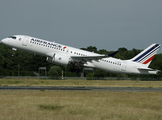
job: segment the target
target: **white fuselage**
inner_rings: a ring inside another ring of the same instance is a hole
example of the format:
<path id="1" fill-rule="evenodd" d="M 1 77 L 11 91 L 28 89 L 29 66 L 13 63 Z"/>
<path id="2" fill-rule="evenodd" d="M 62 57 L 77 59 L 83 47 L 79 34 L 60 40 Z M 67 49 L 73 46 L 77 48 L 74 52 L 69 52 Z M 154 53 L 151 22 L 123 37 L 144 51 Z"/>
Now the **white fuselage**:
<path id="1" fill-rule="evenodd" d="M 48 57 L 48 54 L 51 53 L 55 53 L 60 54 L 67 57 L 71 58 L 71 56 L 93 56 L 98 56 L 101 54 L 98 54 L 91 52 L 86 51 L 72 47 L 71 47 L 57 43 L 44 40 L 28 36 L 17 35 L 16 38 L 17 39 L 7 38 L 3 39 L 2 42 L 3 43 L 14 48 L 23 50 L 37 54 Z M 145 67 L 145 66 L 139 63 L 134 62 L 130 60 L 122 60 L 110 57 L 106 57 L 108 58 L 104 58 L 97 60 L 86 61 L 83 65 L 83 66 L 88 67 L 95 68 L 110 72 L 119 73 L 125 73 L 132 74 L 130 73 L 137 74 L 156 74 L 157 72 L 158 71 L 154 71 L 140 70 L 136 68 L 141 67 Z M 74 61 L 72 58 L 71 61 Z"/>

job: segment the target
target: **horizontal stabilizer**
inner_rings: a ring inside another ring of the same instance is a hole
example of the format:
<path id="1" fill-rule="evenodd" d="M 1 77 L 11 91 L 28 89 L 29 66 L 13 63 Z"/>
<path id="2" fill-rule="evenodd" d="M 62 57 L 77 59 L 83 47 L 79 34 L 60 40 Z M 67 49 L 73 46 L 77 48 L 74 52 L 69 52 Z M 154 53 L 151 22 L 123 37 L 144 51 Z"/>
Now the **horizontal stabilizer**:
<path id="1" fill-rule="evenodd" d="M 154 71 L 160 71 L 158 70 L 157 70 L 149 68 L 141 67 L 136 68 L 140 70 L 141 70 Z"/>
<path id="2" fill-rule="evenodd" d="M 139 70 L 146 71 L 151 74 L 157 74 L 160 70 L 153 69 L 144 67 L 138 67 L 137 69 Z"/>

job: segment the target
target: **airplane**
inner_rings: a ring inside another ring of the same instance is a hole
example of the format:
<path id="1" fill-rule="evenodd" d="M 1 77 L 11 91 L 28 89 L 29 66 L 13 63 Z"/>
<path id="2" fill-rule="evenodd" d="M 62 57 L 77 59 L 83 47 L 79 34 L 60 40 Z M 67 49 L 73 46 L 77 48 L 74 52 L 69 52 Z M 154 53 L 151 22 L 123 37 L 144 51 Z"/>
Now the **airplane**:
<path id="1" fill-rule="evenodd" d="M 160 71 L 155 69 L 149 68 L 149 66 L 151 62 L 161 45 L 156 43 L 152 44 L 137 55 L 131 59 L 127 60 L 123 60 L 114 58 L 112 56 L 118 52 L 113 53 L 111 57 L 111 55 L 103 55 L 79 49 L 65 45 L 54 42 L 49 41 L 33 37 L 24 35 L 14 35 L 9 37 L 8 37 L 1 40 L 2 43 L 13 48 L 11 49 L 15 52 L 18 48 L 19 49 L 30 52 L 36 54 L 41 55 L 46 57 L 46 61 L 50 63 L 67 66 L 65 65 L 72 64 L 78 66 L 80 66 L 103 70 L 109 72 L 115 73 L 132 74 L 156 74 Z"/>

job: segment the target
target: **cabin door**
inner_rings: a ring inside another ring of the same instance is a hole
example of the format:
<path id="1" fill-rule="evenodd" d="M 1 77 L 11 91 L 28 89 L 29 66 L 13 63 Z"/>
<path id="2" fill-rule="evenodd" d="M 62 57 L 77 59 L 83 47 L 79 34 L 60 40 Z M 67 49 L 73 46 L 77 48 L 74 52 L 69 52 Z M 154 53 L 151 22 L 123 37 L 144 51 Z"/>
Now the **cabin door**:
<path id="1" fill-rule="evenodd" d="M 28 41 L 28 37 L 24 36 L 22 45 L 27 46 Z"/>

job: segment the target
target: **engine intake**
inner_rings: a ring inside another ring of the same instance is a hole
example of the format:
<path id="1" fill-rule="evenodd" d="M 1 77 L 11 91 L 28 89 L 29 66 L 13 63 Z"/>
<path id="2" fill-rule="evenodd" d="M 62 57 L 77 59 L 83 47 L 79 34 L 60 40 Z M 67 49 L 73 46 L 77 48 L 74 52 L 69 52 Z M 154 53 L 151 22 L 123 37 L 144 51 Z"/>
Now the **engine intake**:
<path id="1" fill-rule="evenodd" d="M 68 56 L 60 54 L 54 54 L 53 57 L 47 57 L 46 61 L 50 63 L 56 64 L 63 65 L 65 66 L 71 62 L 71 58 Z"/>

